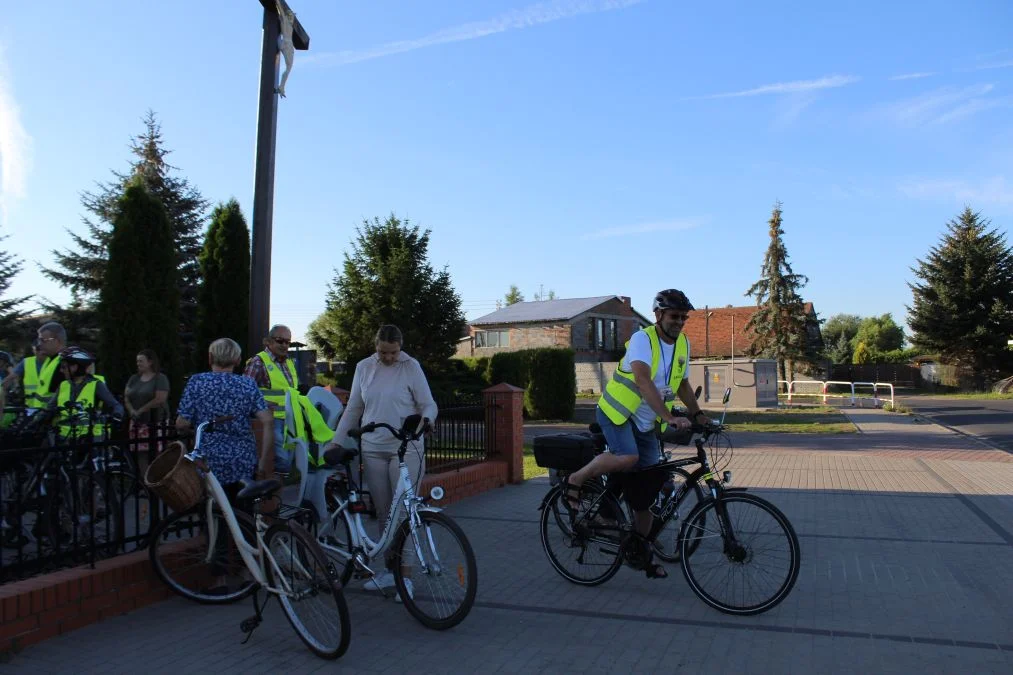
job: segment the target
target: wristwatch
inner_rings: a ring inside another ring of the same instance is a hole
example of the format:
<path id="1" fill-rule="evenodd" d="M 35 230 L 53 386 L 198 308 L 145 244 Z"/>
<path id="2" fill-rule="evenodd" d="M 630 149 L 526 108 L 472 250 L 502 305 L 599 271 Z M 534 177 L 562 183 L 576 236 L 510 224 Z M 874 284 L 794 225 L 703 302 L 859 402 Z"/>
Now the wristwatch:
<path id="1" fill-rule="evenodd" d="M 692 420 L 696 420 L 700 415 L 704 414 L 702 410 L 698 410 L 690 416 Z"/>

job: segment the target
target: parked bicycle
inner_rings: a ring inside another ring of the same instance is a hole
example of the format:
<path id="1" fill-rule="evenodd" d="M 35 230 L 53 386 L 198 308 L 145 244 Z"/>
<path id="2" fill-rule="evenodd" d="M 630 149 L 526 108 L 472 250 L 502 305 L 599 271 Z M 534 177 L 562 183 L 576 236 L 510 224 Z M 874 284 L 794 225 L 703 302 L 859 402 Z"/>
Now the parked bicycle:
<path id="1" fill-rule="evenodd" d="M 377 542 L 368 536 L 361 515 L 365 511 L 361 490 L 351 477 L 350 462 L 360 455 L 359 448 L 335 447 L 325 453 L 324 460 L 330 468 L 341 468 L 326 483 L 327 516 L 318 525 L 317 534 L 320 543 L 339 571 L 342 584 L 347 584 L 351 578 L 373 578 L 378 572 L 369 566 L 376 561 L 382 564 L 387 548 L 393 545 L 395 589 L 408 611 L 426 627 L 443 630 L 455 626 L 467 616 L 474 603 L 477 587 L 477 565 L 472 548 L 462 529 L 439 509 L 425 505 L 424 499 L 416 495 L 415 484 L 404 460 L 410 443 L 419 439 L 425 431 L 422 416 L 412 415 L 407 418 L 399 431 L 387 423 L 371 423 L 349 432 L 354 439 L 384 428 L 401 442 L 398 452 L 400 479 L 391 504 L 387 520 Z M 431 493 L 434 499 L 442 498 L 442 489 L 437 487 Z M 404 510 L 408 517 L 401 522 L 398 516 Z"/>
<path id="2" fill-rule="evenodd" d="M 270 515 L 270 525 L 260 510 L 260 503 L 283 486 L 275 479 L 247 482 L 236 498 L 251 505 L 252 516 L 232 508 L 218 480 L 204 464 L 200 450 L 203 433 L 214 432 L 212 421 L 197 426 L 194 450 L 186 455 L 182 444 L 174 443 L 149 466 L 146 482 L 156 494 L 177 511 L 163 521 L 152 534 L 149 556 L 157 575 L 178 595 L 201 603 L 218 604 L 231 603 L 252 594 L 256 614 L 240 623 L 248 638 L 262 621 L 263 605 L 258 601 L 259 589 L 276 596 L 293 629 L 309 649 L 322 658 L 334 659 L 346 652 L 350 638 L 349 614 L 341 588 L 331 573 L 329 561 L 312 536 L 294 520 L 306 516 L 304 508 L 284 507 Z M 222 417 L 214 422 L 226 422 L 232 418 Z"/>
<path id="3" fill-rule="evenodd" d="M 719 478 L 706 447 L 714 436 L 726 432 L 724 424 L 694 425 L 696 457 L 668 459 L 645 470 L 676 471 L 684 483 L 664 499 L 655 513 L 654 525 L 646 538 L 636 533 L 615 494 L 600 482 L 588 481 L 581 489 L 579 510 L 571 516 L 562 501 L 564 497 L 559 485 L 552 487 L 541 503 L 540 531 L 543 548 L 553 568 L 571 583 L 589 586 L 600 584 L 613 577 L 626 560 L 635 566 L 647 564 L 648 548 L 670 531 L 669 525 L 679 520 L 679 506 L 690 494 L 700 499 L 683 520 L 671 554 L 663 559 L 679 562 L 690 588 L 708 605 L 728 614 L 749 615 L 765 612 L 779 604 L 791 592 L 800 570 L 800 548 L 796 533 L 785 515 L 768 501 L 747 492 L 745 487 L 731 487 L 732 471 L 724 470 Z M 573 471 L 589 459 L 584 455 L 567 461 L 550 461 L 558 469 Z M 683 467 L 700 465 L 688 475 Z M 731 391 L 726 390 L 724 400 L 726 405 Z"/>

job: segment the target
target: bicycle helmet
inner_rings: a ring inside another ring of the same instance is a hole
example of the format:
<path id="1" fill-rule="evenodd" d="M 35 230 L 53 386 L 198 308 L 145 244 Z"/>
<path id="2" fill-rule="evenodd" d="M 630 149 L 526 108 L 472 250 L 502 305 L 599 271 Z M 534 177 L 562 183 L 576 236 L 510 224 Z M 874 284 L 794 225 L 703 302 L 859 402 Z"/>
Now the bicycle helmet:
<path id="1" fill-rule="evenodd" d="M 59 352 L 59 356 L 61 361 L 70 365 L 77 364 L 88 366 L 95 362 L 96 358 L 89 352 L 77 346 L 68 346 Z"/>
<path id="2" fill-rule="evenodd" d="M 657 292 L 653 304 L 653 311 L 669 310 L 688 311 L 694 310 L 693 305 L 682 291 L 675 289 L 668 289 Z"/>

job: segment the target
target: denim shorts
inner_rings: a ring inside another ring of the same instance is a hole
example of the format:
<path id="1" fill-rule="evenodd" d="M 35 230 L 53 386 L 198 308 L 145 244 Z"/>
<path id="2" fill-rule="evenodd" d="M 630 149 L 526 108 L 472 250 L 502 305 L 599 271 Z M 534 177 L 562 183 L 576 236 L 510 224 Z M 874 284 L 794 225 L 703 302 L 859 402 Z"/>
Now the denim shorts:
<path id="1" fill-rule="evenodd" d="M 617 456 L 639 456 L 635 468 L 642 468 L 657 464 L 660 460 L 660 444 L 653 431 L 643 432 L 638 429 L 631 418 L 620 425 L 614 424 L 600 408 L 596 408 L 596 419 L 602 430 L 611 453 Z"/>

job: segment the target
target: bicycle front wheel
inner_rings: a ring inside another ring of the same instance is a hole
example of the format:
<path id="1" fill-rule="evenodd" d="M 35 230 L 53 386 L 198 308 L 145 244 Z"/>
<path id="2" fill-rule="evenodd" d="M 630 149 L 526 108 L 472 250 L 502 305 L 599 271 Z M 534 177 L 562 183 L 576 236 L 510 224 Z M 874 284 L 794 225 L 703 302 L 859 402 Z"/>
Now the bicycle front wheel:
<path id="1" fill-rule="evenodd" d="M 407 519 L 401 523 L 393 544 L 395 553 L 394 572 L 396 590 L 408 611 L 426 627 L 438 630 L 448 629 L 460 623 L 468 614 L 474 603 L 477 590 L 477 563 L 469 541 L 463 531 L 451 518 L 440 512 L 418 511 L 419 524 L 413 531 Z"/>
<path id="2" fill-rule="evenodd" d="M 158 577 L 180 596 L 205 604 L 224 604 L 238 601 L 251 593 L 254 587 L 245 563 L 236 546 L 224 516 L 217 506 L 213 508 L 210 522 L 207 517 L 207 503 L 203 502 L 186 511 L 174 513 L 160 523 L 151 536 L 149 558 Z M 233 511 L 246 542 L 255 547 L 257 541 L 254 520 L 242 511 Z"/>
<path id="3" fill-rule="evenodd" d="M 683 525 L 680 537 L 683 573 L 691 588 L 705 603 L 724 613 L 739 615 L 752 615 L 764 612 L 776 606 L 787 596 L 796 582 L 800 566 L 800 549 L 798 539 L 789 521 L 777 508 L 762 498 L 743 492 L 732 492 L 699 504 L 689 515 Z"/>
<path id="4" fill-rule="evenodd" d="M 616 574 L 622 563 L 620 539 L 627 522 L 622 509 L 612 494 L 603 494 L 592 509 L 595 499 L 605 490 L 598 482 L 588 480 L 581 489 L 579 512 L 572 519 L 563 501 L 563 494 L 559 487 L 554 488 L 542 510 L 540 521 L 540 531 L 543 548 L 553 568 L 568 581 L 580 585 L 591 586 L 603 583 Z"/>
<path id="5" fill-rule="evenodd" d="M 278 599 L 293 629 L 310 650 L 322 658 L 337 659 L 347 650 L 350 639 L 350 621 L 345 599 L 330 570 L 328 560 L 312 537 L 300 526 L 290 521 L 272 526 L 265 535 L 265 568 L 270 585 L 279 590 Z"/>

